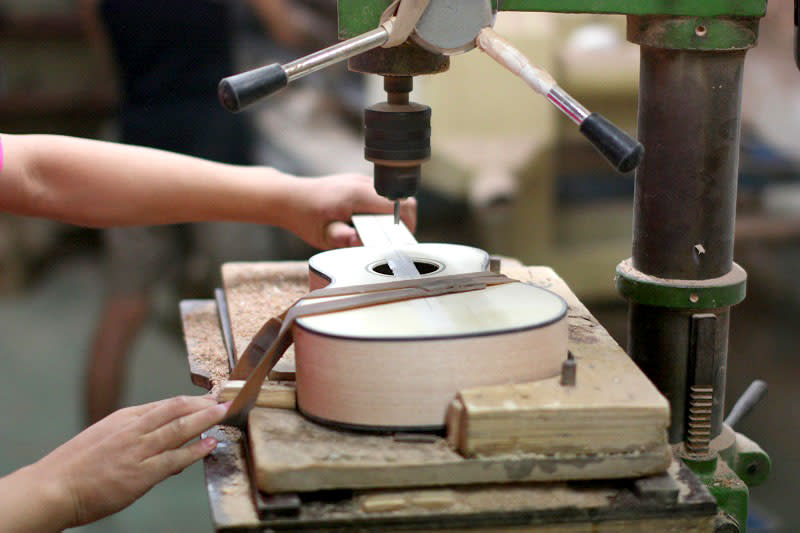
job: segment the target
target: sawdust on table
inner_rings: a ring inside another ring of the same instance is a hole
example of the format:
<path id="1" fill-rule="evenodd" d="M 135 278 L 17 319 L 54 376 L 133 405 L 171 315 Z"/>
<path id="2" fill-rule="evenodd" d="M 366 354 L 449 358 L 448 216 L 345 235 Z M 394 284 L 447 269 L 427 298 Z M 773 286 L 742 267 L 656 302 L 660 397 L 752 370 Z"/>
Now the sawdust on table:
<path id="1" fill-rule="evenodd" d="M 212 392 L 216 391 L 227 378 L 229 373 L 229 364 L 218 326 L 218 319 L 215 306 L 212 302 L 208 307 L 201 311 L 186 313 L 183 317 L 185 337 L 189 354 L 189 362 L 193 374 L 206 376 L 210 382 Z"/>
<path id="2" fill-rule="evenodd" d="M 233 333 L 237 351 L 241 351 L 268 319 L 280 314 L 308 292 L 309 279 L 307 262 L 278 262 L 276 263 L 229 263 L 223 266 L 223 278 L 229 309 Z"/>

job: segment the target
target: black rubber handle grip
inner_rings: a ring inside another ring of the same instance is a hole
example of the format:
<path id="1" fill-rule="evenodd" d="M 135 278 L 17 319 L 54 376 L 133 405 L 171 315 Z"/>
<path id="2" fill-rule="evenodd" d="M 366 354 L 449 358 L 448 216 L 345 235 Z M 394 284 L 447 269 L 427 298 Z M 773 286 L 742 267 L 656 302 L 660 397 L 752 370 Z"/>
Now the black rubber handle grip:
<path id="1" fill-rule="evenodd" d="M 257 101 L 282 89 L 288 85 L 288 78 L 286 72 L 280 64 L 276 63 L 226 78 L 220 81 L 218 88 L 219 100 L 224 108 L 232 112 L 239 112 Z"/>
<path id="2" fill-rule="evenodd" d="M 593 113 L 580 124 L 580 131 L 595 147 L 619 172 L 626 173 L 632 171 L 640 164 L 644 154 L 644 148 L 641 143 L 637 141 L 599 114 Z"/>
<path id="3" fill-rule="evenodd" d="M 800 0 L 795 0 L 794 5 L 794 23 L 795 27 L 793 48 L 795 61 L 797 68 L 800 69 Z"/>

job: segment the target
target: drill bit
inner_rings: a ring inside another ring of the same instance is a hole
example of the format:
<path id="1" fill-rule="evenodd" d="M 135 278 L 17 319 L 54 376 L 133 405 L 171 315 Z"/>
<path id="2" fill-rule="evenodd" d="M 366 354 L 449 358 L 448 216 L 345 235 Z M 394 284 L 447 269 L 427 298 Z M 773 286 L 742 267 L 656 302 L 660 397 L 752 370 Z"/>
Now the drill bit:
<path id="1" fill-rule="evenodd" d="M 396 225 L 399 224 L 400 220 L 400 203 L 399 199 L 394 201 L 394 222 Z"/>

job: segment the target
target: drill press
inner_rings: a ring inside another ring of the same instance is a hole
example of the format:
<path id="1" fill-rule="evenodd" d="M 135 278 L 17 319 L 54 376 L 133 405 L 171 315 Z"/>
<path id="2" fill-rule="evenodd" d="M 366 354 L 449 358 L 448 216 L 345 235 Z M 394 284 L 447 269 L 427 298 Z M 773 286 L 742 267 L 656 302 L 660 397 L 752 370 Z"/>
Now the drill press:
<path id="1" fill-rule="evenodd" d="M 628 14 L 628 38 L 641 46 L 641 76 L 639 106 L 639 136 L 647 149 L 636 177 L 633 255 L 617 268 L 617 288 L 630 302 L 629 354 L 670 401 L 672 417 L 669 438 L 676 451 L 710 489 L 720 505 L 719 530 L 743 531 L 747 514 L 748 488 L 763 482 L 769 471 L 769 459 L 762 449 L 723 423 L 729 308 L 743 300 L 747 274 L 732 261 L 741 110 L 741 77 L 745 52 L 757 42 L 758 20 L 766 11 L 766 0 L 676 0 L 668 3 L 658 0 L 499 0 L 491 3 L 492 10 Z M 299 77 L 347 57 L 353 70 L 386 76 L 387 101 L 368 110 L 366 158 L 376 163 L 376 190 L 393 200 L 415 192 L 429 134 L 429 111 L 406 102 L 412 76 L 442 72 L 448 68 L 448 53 L 433 53 L 423 30 L 398 47 L 380 48 L 390 37 L 392 20 L 381 25 L 381 16 L 391 1 L 339 0 L 340 37 L 347 40 L 327 50 L 282 66 L 273 65 L 226 80 L 221 87 L 221 98 L 228 109 L 238 110 Z M 446 34 L 458 28 L 472 2 L 431 1 L 430 6 L 451 4 L 450 24 L 433 24 L 435 34 Z M 607 136 L 600 136 L 602 145 L 614 146 Z M 409 111 L 414 117 L 386 118 Z M 622 148 L 636 147 L 619 136 Z M 578 111 L 579 121 L 591 115 Z M 619 168 L 621 151 L 613 162 Z"/>
<path id="2" fill-rule="evenodd" d="M 430 158 L 430 107 L 408 101 L 413 87 L 413 76 L 442 72 L 449 67 L 449 56 L 461 54 L 479 47 L 499 63 L 519 76 L 579 126 L 581 132 L 618 171 L 627 172 L 638 166 L 643 154 L 642 145 L 600 115 L 589 111 L 562 89 L 548 73 L 533 65 L 515 48 L 492 31 L 496 7 L 488 0 L 404 0 L 394 16 L 394 3 L 381 17 L 382 23 L 377 28 L 285 65 L 273 64 L 222 80 L 219 88 L 220 100 L 227 109 L 237 112 L 266 96 L 283 88 L 290 82 L 349 57 L 351 70 L 384 76 L 387 101 L 366 108 L 364 118 L 366 159 L 374 163 L 374 185 L 377 193 L 395 202 L 395 223 L 400 200 L 416 195 L 420 183 L 422 163 Z"/>

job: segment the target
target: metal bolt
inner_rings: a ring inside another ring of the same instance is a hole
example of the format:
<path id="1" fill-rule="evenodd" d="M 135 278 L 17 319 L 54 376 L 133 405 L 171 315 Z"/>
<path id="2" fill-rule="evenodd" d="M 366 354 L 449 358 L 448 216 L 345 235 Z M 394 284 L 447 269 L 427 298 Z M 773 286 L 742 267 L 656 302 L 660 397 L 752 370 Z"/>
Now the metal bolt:
<path id="1" fill-rule="evenodd" d="M 561 386 L 575 386 L 576 382 L 577 364 L 571 352 L 568 352 L 568 356 L 562 365 Z"/>
<path id="2" fill-rule="evenodd" d="M 502 260 L 499 256 L 490 256 L 489 268 L 490 272 L 496 273 L 500 273 L 501 270 Z"/>

